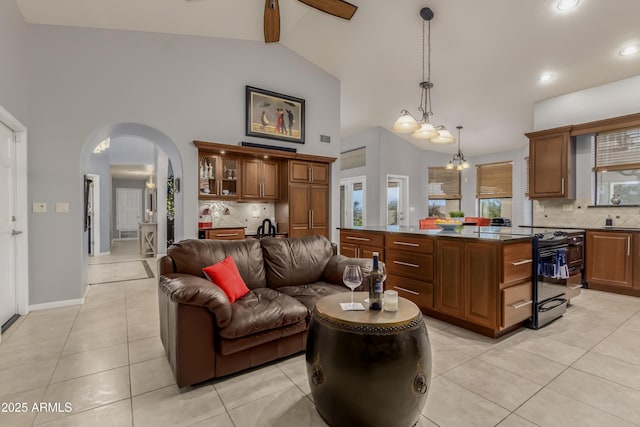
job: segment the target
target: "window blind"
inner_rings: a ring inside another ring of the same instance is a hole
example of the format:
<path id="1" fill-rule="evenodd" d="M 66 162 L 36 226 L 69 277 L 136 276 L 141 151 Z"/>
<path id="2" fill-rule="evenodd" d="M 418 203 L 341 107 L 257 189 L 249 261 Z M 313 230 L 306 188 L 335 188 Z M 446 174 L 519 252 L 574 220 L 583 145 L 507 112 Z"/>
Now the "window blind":
<path id="1" fill-rule="evenodd" d="M 429 199 L 444 199 L 448 200 L 457 199 L 461 199 L 460 171 L 456 170 L 449 170 L 444 167 L 429 167 L 428 172 L 428 195 Z"/>
<path id="2" fill-rule="evenodd" d="M 630 128 L 597 133 L 595 141 L 595 164 L 594 171 L 597 172 L 611 170 L 619 170 L 636 169 L 640 168 L 640 128 Z"/>
<path id="3" fill-rule="evenodd" d="M 476 165 L 477 183 L 476 197 L 480 199 L 489 198 L 508 198 L 512 197 L 512 162 L 502 162 L 480 165 Z"/>
<path id="4" fill-rule="evenodd" d="M 340 153 L 340 160 L 341 170 L 346 170 L 354 168 L 366 166 L 366 147 L 359 148 Z"/>

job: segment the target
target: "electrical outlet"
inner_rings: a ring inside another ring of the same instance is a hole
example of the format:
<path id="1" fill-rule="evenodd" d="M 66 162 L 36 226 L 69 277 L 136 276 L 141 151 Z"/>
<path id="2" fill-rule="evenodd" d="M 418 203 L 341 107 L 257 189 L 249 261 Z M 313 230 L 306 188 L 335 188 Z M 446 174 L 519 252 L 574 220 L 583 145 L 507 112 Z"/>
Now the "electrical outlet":
<path id="1" fill-rule="evenodd" d="M 573 205 L 571 204 L 564 204 L 563 207 L 563 211 L 567 211 L 568 212 L 573 211 Z"/>
<path id="2" fill-rule="evenodd" d="M 32 207 L 33 214 L 34 213 L 46 213 L 47 211 L 47 203 L 45 202 L 33 202 Z"/>
<path id="3" fill-rule="evenodd" d="M 69 203 L 56 203 L 55 209 L 56 213 L 69 213 Z"/>
<path id="4" fill-rule="evenodd" d="M 543 205 L 539 203 L 537 203 L 535 208 L 536 212 L 544 212 L 544 205 Z"/>

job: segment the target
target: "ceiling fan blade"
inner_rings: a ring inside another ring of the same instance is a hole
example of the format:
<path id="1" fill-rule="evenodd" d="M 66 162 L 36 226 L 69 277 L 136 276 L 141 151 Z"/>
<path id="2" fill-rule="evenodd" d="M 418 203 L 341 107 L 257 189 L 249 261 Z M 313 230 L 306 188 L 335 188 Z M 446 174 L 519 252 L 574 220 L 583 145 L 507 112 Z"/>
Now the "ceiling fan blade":
<path id="1" fill-rule="evenodd" d="M 279 7 L 278 0 L 265 0 L 264 21 L 264 38 L 266 43 L 278 42 L 280 34 L 280 20 Z"/>
<path id="2" fill-rule="evenodd" d="M 357 6 L 354 5 L 342 0 L 298 0 L 303 3 L 329 14 L 346 20 L 350 20 L 357 10 Z"/>

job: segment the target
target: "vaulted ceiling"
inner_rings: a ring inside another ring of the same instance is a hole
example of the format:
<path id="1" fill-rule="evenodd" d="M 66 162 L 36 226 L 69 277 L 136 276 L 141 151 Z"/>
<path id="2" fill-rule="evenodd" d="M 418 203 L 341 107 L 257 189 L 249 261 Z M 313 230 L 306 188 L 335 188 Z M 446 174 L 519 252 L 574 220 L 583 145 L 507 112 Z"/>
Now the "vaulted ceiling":
<path id="1" fill-rule="evenodd" d="M 495 152 L 521 147 L 526 141 L 523 133 L 532 129 L 534 102 L 640 74 L 640 55 L 624 57 L 617 54 L 625 44 L 640 44 L 640 0 L 581 0 L 577 8 L 562 12 L 556 8 L 557 0 L 350 0 L 359 7 L 352 21 L 343 21 L 293 0 L 280 0 L 281 28 L 280 43 L 341 80 L 341 129 L 343 138 L 374 126 L 390 127 L 403 107 L 416 115 L 420 94 L 422 43 L 422 20 L 417 12 L 426 5 L 436 13 L 431 25 L 432 47 L 433 123 L 445 125 L 455 133 L 455 125 L 463 125 L 462 147 L 467 155 Z M 15 0 L 27 22 L 32 23 L 158 32 L 263 41 L 263 0 Z M 417 142 L 423 148 L 450 153 L 452 147 Z M 552 72 L 553 78 L 544 84 L 537 80 L 542 72 Z"/>

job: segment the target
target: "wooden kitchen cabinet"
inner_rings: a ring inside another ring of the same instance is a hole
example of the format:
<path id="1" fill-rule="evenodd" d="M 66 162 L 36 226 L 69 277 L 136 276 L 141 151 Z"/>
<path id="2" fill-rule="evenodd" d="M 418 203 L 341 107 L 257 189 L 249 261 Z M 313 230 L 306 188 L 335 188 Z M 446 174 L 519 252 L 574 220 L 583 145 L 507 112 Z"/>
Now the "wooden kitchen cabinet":
<path id="1" fill-rule="evenodd" d="M 599 290 L 640 296 L 640 266 L 640 250 L 638 246 L 638 233 L 614 231 L 604 231 L 586 230 L 586 262 L 585 266 L 586 278 L 589 288 Z"/>
<path id="2" fill-rule="evenodd" d="M 209 229 L 205 231 L 205 239 L 226 240 L 241 240 L 245 238 L 245 228 L 225 228 L 223 229 Z"/>
<path id="3" fill-rule="evenodd" d="M 494 331 L 502 330 L 515 325 L 530 317 L 532 313 L 531 273 L 532 266 L 531 261 L 516 265 L 516 269 L 512 271 L 512 261 L 516 258 L 521 262 L 521 256 L 527 256 L 531 259 L 532 249 L 531 242 L 497 244 L 472 241 L 437 239 L 436 244 L 436 272 L 434 309 L 439 312 Z M 521 271 L 520 265 L 526 265 L 526 271 Z M 508 281 L 506 285 L 503 280 L 505 275 Z M 521 286 L 524 280 L 526 286 Z"/>
<path id="4" fill-rule="evenodd" d="M 307 161 L 293 160 L 289 162 L 289 180 L 292 182 L 306 183 L 325 184 L 329 184 L 329 166 L 327 163 L 313 162 Z"/>
<path id="5" fill-rule="evenodd" d="M 311 235 L 321 235 L 330 239 L 329 226 L 330 219 L 329 204 L 329 164 L 336 159 L 330 158 L 313 157 L 319 161 L 291 159 L 286 166 L 280 176 L 281 185 L 285 194 L 281 195 L 281 201 L 276 203 L 276 219 L 279 225 L 279 230 L 287 232 L 289 237 L 301 237 Z"/>
<path id="6" fill-rule="evenodd" d="M 373 252 L 378 252 L 380 261 L 385 261 L 384 244 L 385 239 L 383 233 L 379 233 L 359 230 L 340 230 L 340 254 L 348 257 L 365 258 L 373 259 Z"/>
<path id="7" fill-rule="evenodd" d="M 239 168 L 240 162 L 239 158 L 235 157 L 205 153 L 199 153 L 199 187 L 198 194 L 200 199 L 238 199 L 241 179 L 239 179 Z"/>
<path id="8" fill-rule="evenodd" d="M 241 194 L 240 199 L 245 200 L 259 201 L 266 200 L 277 200 L 279 197 L 279 161 L 266 159 L 244 158 L 241 161 L 241 173 L 242 177 L 241 184 Z"/>
<path id="9" fill-rule="evenodd" d="M 385 236 L 385 253 L 387 274 L 386 289 L 392 289 L 397 291 L 399 295 L 412 301 L 422 309 L 433 309 L 433 287 L 435 266 L 434 265 L 434 241 L 432 237 L 390 233 Z"/>
<path id="10" fill-rule="evenodd" d="M 329 232 L 328 186 L 324 185 L 294 184 L 290 184 L 288 193 L 289 195 L 289 211 L 290 223 L 288 237 L 301 237 L 311 235 L 321 235 L 329 238 Z"/>
<path id="11" fill-rule="evenodd" d="M 571 136 L 572 125 L 542 131 L 527 133 L 526 135 L 529 139 L 529 181 L 528 198 L 533 199 L 562 198 L 575 198 L 575 137 Z"/>

